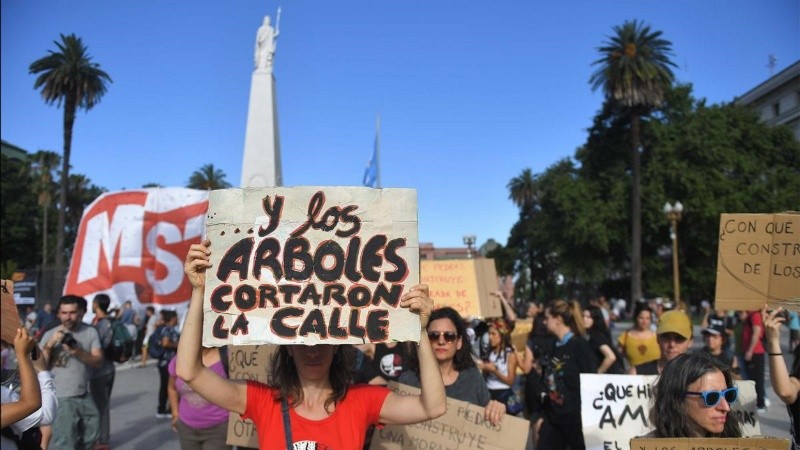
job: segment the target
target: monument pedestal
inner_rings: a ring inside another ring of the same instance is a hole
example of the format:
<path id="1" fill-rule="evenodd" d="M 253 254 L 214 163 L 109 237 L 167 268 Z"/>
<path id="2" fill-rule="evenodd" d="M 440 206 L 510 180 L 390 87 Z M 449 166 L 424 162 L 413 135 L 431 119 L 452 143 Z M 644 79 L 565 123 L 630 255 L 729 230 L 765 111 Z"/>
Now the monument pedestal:
<path id="1" fill-rule="evenodd" d="M 241 187 L 265 187 L 282 186 L 282 176 L 275 89 L 275 81 L 272 71 L 267 69 L 255 70 L 252 76 L 241 178 Z"/>

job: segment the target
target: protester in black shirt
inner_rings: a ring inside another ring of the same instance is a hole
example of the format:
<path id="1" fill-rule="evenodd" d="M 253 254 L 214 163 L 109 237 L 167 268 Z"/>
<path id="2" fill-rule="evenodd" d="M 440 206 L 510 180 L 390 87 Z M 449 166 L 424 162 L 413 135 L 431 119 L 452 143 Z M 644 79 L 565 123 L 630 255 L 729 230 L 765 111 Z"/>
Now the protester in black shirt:
<path id="1" fill-rule="evenodd" d="M 600 306 L 590 305 L 583 310 L 583 322 L 588 334 L 589 342 L 596 355 L 599 365 L 596 373 L 620 374 L 624 374 L 624 366 L 621 358 L 612 345 Z"/>
<path id="2" fill-rule="evenodd" d="M 580 373 L 596 373 L 598 365 L 595 355 L 587 340 L 583 337 L 585 333 L 580 305 L 575 301 L 568 303 L 562 300 L 554 300 L 545 309 L 545 323 L 548 331 L 557 338 L 551 354 L 544 363 L 544 377 L 548 390 L 548 400 L 545 407 L 545 419 L 540 432 L 538 449 L 559 450 L 569 448 L 573 450 L 585 449 L 581 418 Z"/>

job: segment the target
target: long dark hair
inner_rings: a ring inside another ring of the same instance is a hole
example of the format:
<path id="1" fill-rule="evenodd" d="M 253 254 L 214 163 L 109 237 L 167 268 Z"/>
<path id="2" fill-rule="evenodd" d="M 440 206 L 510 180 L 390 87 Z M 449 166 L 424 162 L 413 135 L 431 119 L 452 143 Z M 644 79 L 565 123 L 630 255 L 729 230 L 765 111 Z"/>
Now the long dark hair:
<path id="1" fill-rule="evenodd" d="M 464 321 L 456 310 L 450 307 L 442 307 L 432 312 L 428 322 L 428 328 L 433 321 L 443 319 L 448 319 L 454 324 L 458 338 L 461 338 L 462 345 L 461 349 L 457 349 L 453 361 L 453 367 L 456 371 L 460 372 L 471 367 L 476 367 L 475 362 L 472 357 L 472 349 L 470 340 L 466 334 L 466 325 Z M 419 376 L 419 360 L 416 352 L 410 352 L 408 368 Z"/>
<path id="2" fill-rule="evenodd" d="M 272 355 L 271 367 L 269 377 L 269 384 L 276 389 L 275 396 L 277 401 L 285 400 L 293 407 L 301 403 L 304 397 L 302 388 L 295 364 L 288 351 L 287 346 L 279 346 L 278 350 Z M 329 379 L 333 392 L 331 396 L 325 400 L 324 406 L 327 413 L 330 405 L 336 404 L 343 399 L 353 378 L 352 368 L 355 360 L 355 350 L 349 345 L 339 345 L 335 352 L 329 373 Z"/>
<path id="3" fill-rule="evenodd" d="M 722 372 L 728 389 L 734 385 L 731 369 L 714 358 L 706 352 L 697 351 L 683 354 L 670 361 L 665 367 L 658 379 L 653 389 L 652 406 L 650 410 L 650 420 L 655 428 L 656 437 L 663 438 L 686 437 L 704 437 L 737 438 L 742 436 L 741 426 L 736 414 L 729 412 L 723 431 L 719 433 L 709 433 L 688 417 L 687 410 L 687 404 L 684 393 L 689 385 L 708 373 Z"/>
<path id="4" fill-rule="evenodd" d="M 606 325 L 605 320 L 600 307 L 595 305 L 588 305 L 584 310 L 589 312 L 591 317 L 593 321 L 592 327 L 587 330 L 587 334 L 600 333 L 606 335 L 610 340 L 611 336 L 610 331 Z"/>

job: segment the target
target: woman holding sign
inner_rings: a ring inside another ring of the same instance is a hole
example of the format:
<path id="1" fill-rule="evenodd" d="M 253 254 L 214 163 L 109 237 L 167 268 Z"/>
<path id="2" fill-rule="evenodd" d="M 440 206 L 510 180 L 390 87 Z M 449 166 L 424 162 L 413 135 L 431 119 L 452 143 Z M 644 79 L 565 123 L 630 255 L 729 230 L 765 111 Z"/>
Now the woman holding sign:
<path id="1" fill-rule="evenodd" d="M 255 381 L 229 380 L 221 377 L 203 365 L 200 356 L 203 322 L 203 299 L 207 269 L 211 267 L 209 241 L 192 245 L 186 259 L 185 271 L 193 288 L 191 300 L 178 350 L 177 373 L 192 389 L 211 402 L 254 421 L 259 437 L 259 449 L 290 449 L 295 441 L 314 445 L 318 448 L 362 448 L 367 428 L 374 424 L 411 424 L 437 418 L 446 412 L 444 386 L 426 333 L 422 333 L 417 350 L 419 360 L 422 390 L 419 396 L 401 396 L 382 386 L 350 385 L 352 347 L 345 345 L 297 345 L 281 346 L 273 358 L 269 386 Z M 427 286 L 419 284 L 402 296 L 400 306 L 419 313 L 423 332 L 433 309 L 433 301 L 429 298 Z"/>
<path id="2" fill-rule="evenodd" d="M 770 378 L 773 390 L 787 407 L 791 423 L 791 432 L 794 449 L 800 448 L 800 394 L 800 356 L 800 346 L 794 346 L 794 358 L 790 373 L 787 367 L 780 344 L 780 332 L 781 324 L 785 324 L 787 319 L 786 311 L 781 308 L 768 312 L 765 305 L 761 312 L 766 333 Z"/>
<path id="3" fill-rule="evenodd" d="M 485 381 L 472 357 L 471 343 L 466 334 L 466 325 L 456 310 L 450 307 L 442 307 L 431 314 L 427 327 L 427 334 L 443 380 L 447 397 L 463 401 L 480 406 L 485 406 L 484 417 L 494 425 L 499 424 L 506 412 L 505 404 L 490 398 L 490 393 Z M 420 371 L 419 362 L 416 358 L 412 357 L 409 370 L 403 373 L 398 382 L 415 387 L 420 387 Z"/>
<path id="4" fill-rule="evenodd" d="M 682 354 L 668 362 L 654 386 L 650 419 L 655 429 L 644 437 L 661 438 L 692 437 L 711 438 L 734 438 L 742 436 L 741 427 L 736 415 L 731 413 L 731 405 L 738 400 L 738 388 L 734 386 L 731 370 L 705 351 Z"/>

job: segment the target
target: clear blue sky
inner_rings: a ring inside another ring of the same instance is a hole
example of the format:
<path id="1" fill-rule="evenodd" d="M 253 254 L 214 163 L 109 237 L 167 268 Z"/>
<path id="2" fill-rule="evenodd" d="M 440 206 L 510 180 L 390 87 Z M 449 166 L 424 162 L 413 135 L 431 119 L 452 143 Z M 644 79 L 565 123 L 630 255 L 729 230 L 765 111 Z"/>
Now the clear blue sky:
<path id="1" fill-rule="evenodd" d="M 793 0 L 616 1 L 546 2 L 525 0 L 494 2 L 462 1 L 186 1 L 72 1 L 4 0 L 1 5 L 1 138 L 32 152 L 42 148 L 62 152 L 62 109 L 43 104 L 27 68 L 32 61 L 47 54 L 60 33 L 77 33 L 89 47 L 89 52 L 114 81 L 102 102 L 87 114 L 79 111 L 74 131 L 72 162 L 74 172 L 86 174 L 94 183 L 110 190 L 137 188 L 148 182 L 184 187 L 192 171 L 209 162 L 225 171 L 231 184 L 239 183 L 255 36 L 264 15 L 282 11 L 275 66 L 284 178 L 284 185 L 359 185 L 373 146 L 376 114 L 381 115 L 382 186 L 418 189 L 420 240 L 444 247 L 462 245 L 461 235 L 474 232 L 480 245 L 491 237 L 504 244 L 518 212 L 508 199 L 507 182 L 527 167 L 538 173 L 574 152 L 586 139 L 586 131 L 603 98 L 588 85 L 599 45 L 626 19 L 643 19 L 673 43 L 677 80 L 694 84 L 694 94 L 713 103 L 730 101 L 770 77 L 768 54 L 777 56 L 776 73 L 800 58 L 800 2 Z"/>

